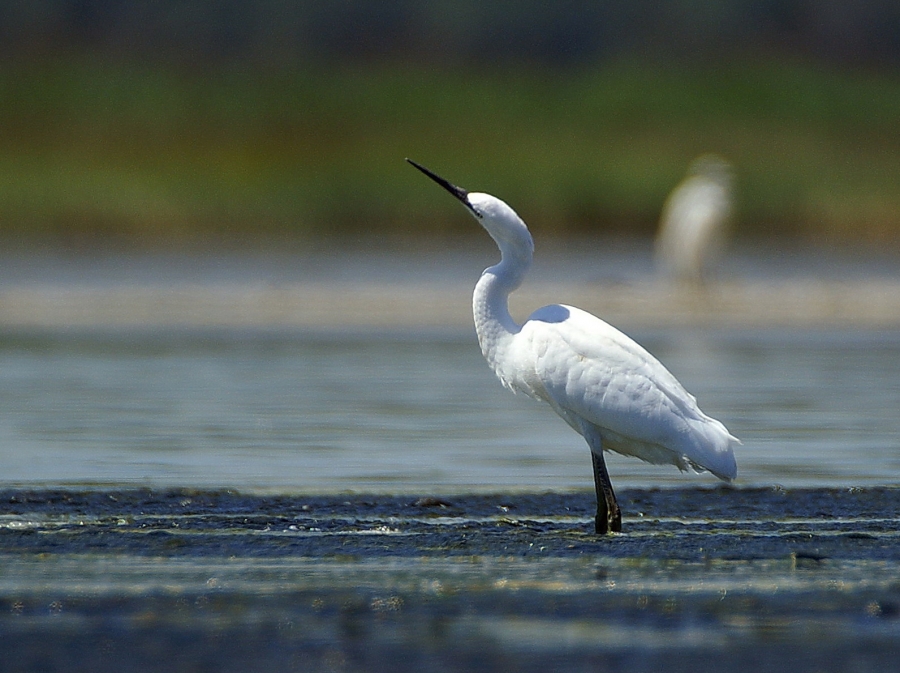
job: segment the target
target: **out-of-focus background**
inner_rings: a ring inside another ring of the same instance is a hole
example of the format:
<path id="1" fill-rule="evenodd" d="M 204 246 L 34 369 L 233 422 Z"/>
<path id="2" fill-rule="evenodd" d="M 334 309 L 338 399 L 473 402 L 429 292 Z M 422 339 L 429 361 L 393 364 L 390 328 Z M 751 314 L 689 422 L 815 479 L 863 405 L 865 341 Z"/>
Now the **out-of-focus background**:
<path id="1" fill-rule="evenodd" d="M 591 488 L 585 443 L 548 410 L 505 392 L 480 357 L 471 322 L 470 295 L 479 271 L 497 259 L 496 248 L 465 210 L 402 160 L 410 156 L 467 189 L 493 193 L 514 206 L 536 235 L 536 265 L 511 303 L 518 319 L 546 302 L 569 302 L 599 314 L 646 345 L 746 444 L 738 451 L 739 484 L 829 485 L 895 483 L 900 472 L 900 254 L 900 6 L 883 0 L 675 0 L 668 2 L 415 2 L 402 0 L 244 1 L 7 0 L 0 4 L 0 461 L 3 484 L 149 484 L 289 490 L 381 490 Z M 611 471 L 616 486 L 716 482 L 613 456 Z M 718 256 L 700 264 L 699 242 L 714 238 L 720 220 Z"/>
<path id="2" fill-rule="evenodd" d="M 896 0 L 151 0 L 0 0 L 0 638 L 4 671 L 367 670 L 697 670 L 701 660 L 714 670 L 889 670 L 900 641 L 896 486 L 900 481 L 900 7 Z M 643 344 L 740 440 L 734 491 L 714 478 L 611 454 L 606 463 L 623 506 L 625 536 L 591 537 L 593 484 L 588 446 L 545 405 L 505 390 L 483 360 L 472 325 L 471 292 L 481 270 L 498 259 L 497 247 L 460 204 L 403 160 L 409 156 L 466 189 L 493 193 L 514 207 L 535 234 L 535 264 L 509 304 L 520 322 L 538 306 L 558 301 L 591 310 Z"/>
<path id="3" fill-rule="evenodd" d="M 484 2 L 423 3 L 400 0 L 346 0 L 309 3 L 225 0 L 141 3 L 112 0 L 10 0 L 0 5 L 0 242 L 5 246 L 123 247 L 144 249 L 279 244 L 366 237 L 431 239 L 469 235 L 471 224 L 448 207 L 401 160 L 409 155 L 465 186 L 500 195 L 517 208 L 538 236 L 595 235 L 652 236 L 665 198 L 697 155 L 716 151 L 736 166 L 736 236 L 893 244 L 900 235 L 900 75 L 900 7 L 882 0 L 750 0 L 650 2 Z"/>

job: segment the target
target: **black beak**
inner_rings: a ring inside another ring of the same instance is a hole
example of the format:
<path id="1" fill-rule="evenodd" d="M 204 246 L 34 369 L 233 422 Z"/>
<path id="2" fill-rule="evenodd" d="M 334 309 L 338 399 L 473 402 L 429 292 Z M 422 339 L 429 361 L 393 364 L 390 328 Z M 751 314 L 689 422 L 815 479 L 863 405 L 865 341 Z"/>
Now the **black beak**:
<path id="1" fill-rule="evenodd" d="M 408 158 L 407 157 L 406 161 L 429 177 L 449 192 L 459 200 L 477 217 L 480 218 L 480 214 L 474 210 L 468 199 L 468 191 L 451 183 L 420 164 Z"/>

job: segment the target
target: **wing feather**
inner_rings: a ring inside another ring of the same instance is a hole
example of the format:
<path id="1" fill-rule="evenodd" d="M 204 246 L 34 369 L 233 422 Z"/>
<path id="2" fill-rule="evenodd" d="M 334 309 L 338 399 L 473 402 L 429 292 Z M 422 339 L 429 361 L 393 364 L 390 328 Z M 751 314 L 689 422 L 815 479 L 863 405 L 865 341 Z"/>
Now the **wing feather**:
<path id="1" fill-rule="evenodd" d="M 577 308 L 559 305 L 540 308 L 525 323 L 516 339 L 519 364 L 516 388 L 548 403 L 575 429 L 581 433 L 581 422 L 591 423 L 599 429 L 606 448 L 654 463 L 671 463 L 682 469 L 708 470 L 726 480 L 737 475 L 732 446 L 738 442 L 720 422 L 705 415 L 697 405 L 696 400 L 660 362 L 632 339 L 602 320 Z"/>

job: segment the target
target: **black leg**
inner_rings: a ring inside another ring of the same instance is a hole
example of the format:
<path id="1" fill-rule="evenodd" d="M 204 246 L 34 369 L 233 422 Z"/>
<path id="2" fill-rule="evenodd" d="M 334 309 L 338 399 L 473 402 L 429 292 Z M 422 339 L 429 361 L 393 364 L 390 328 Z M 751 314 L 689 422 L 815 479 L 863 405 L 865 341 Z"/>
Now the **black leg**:
<path id="1" fill-rule="evenodd" d="M 602 453 L 591 450 L 597 503 L 597 509 L 595 521 L 595 530 L 597 534 L 606 534 L 610 532 L 621 532 L 621 513 L 611 484 Z"/>

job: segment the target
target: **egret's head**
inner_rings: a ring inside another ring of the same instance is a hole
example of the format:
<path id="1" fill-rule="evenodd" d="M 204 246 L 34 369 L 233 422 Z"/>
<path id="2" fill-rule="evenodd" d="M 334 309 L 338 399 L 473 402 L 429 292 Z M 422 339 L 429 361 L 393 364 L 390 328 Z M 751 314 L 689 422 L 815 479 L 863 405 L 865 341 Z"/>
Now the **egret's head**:
<path id="1" fill-rule="evenodd" d="M 687 172 L 688 176 L 702 176 L 709 179 L 726 186 L 730 185 L 733 179 L 733 170 L 731 164 L 723 158 L 715 154 L 706 154 L 698 157 L 692 161 L 688 168 Z"/>
<path id="2" fill-rule="evenodd" d="M 504 253 L 509 253 L 530 258 L 533 252 L 533 241 L 525 224 L 510 206 L 500 199 L 485 193 L 470 192 L 455 185 L 414 161 L 407 159 L 409 163 L 421 171 L 448 191 L 460 201 L 488 232 Z"/>
<path id="3" fill-rule="evenodd" d="M 530 257 L 533 252 L 533 240 L 524 222 L 510 206 L 500 199 L 485 193 L 468 193 L 468 205 L 483 226 L 503 251 L 523 253 Z"/>

